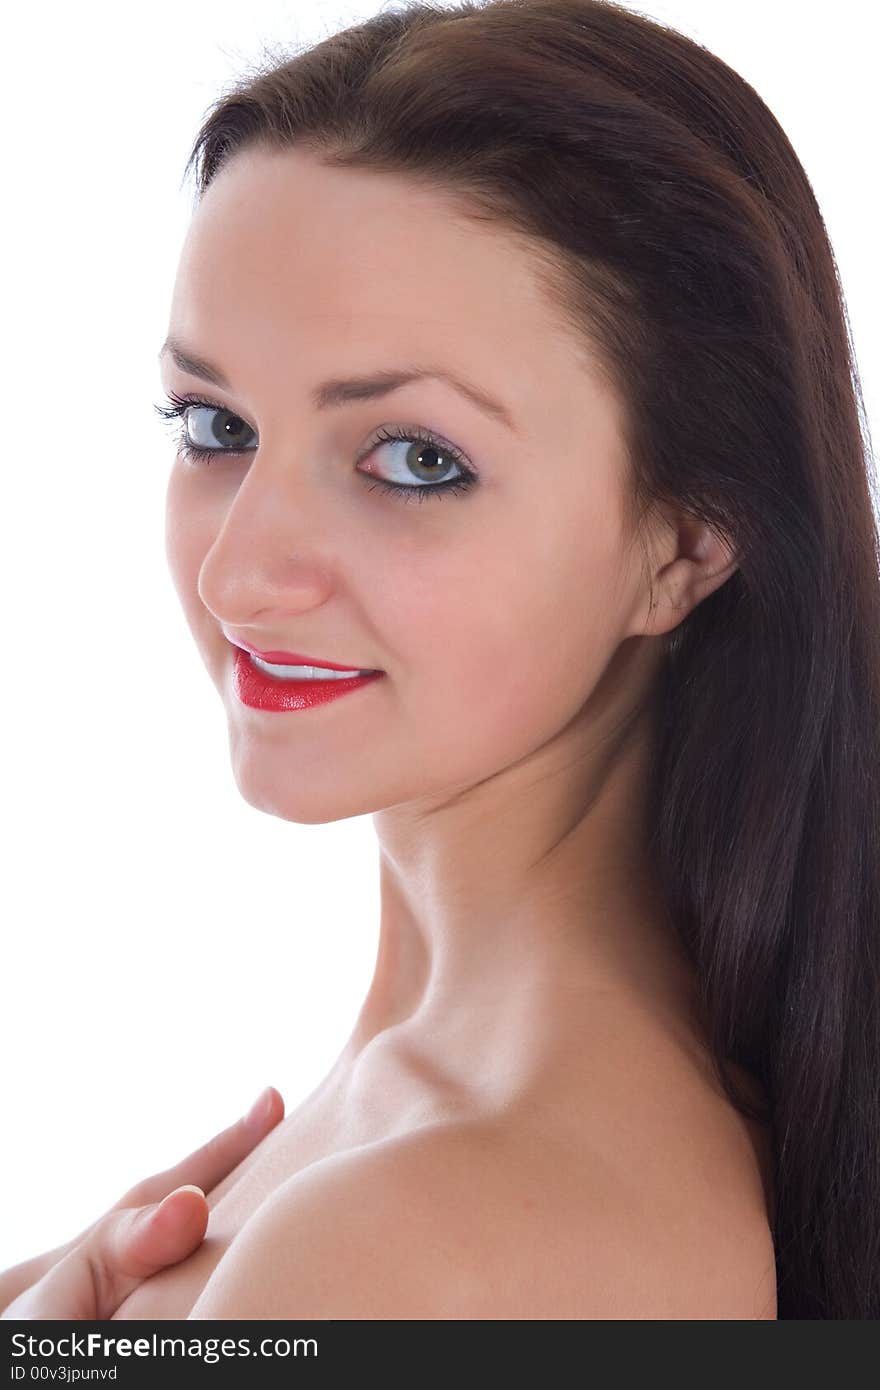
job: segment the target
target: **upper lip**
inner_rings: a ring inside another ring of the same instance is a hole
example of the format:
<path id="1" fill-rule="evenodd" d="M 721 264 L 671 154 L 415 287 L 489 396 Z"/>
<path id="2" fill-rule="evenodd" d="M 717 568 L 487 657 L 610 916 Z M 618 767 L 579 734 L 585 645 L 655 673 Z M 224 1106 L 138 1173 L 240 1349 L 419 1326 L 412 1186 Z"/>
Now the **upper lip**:
<path id="1" fill-rule="evenodd" d="M 253 647 L 241 639 L 225 633 L 226 637 L 231 643 L 269 663 L 280 664 L 310 666 L 339 671 L 354 670 L 371 670 L 375 668 L 361 667 L 354 663 L 342 664 L 301 654 L 276 649 L 265 651 Z"/>

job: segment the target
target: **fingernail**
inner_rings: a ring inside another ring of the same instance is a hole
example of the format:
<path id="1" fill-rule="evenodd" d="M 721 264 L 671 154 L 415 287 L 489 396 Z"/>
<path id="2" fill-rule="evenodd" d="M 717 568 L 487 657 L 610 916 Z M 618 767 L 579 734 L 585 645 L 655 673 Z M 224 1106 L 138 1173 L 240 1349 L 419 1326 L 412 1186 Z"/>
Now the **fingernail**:
<path id="1" fill-rule="evenodd" d="M 258 1129 L 268 1116 L 271 1104 L 271 1087 L 266 1087 L 259 1095 L 245 1116 L 245 1123 L 248 1128 Z"/>
<path id="2" fill-rule="evenodd" d="M 169 1194 L 161 1201 L 157 1210 L 163 1209 L 170 1201 L 174 1197 L 180 1192 L 186 1190 L 198 1193 L 201 1197 L 205 1198 L 206 1194 L 201 1187 L 191 1184 L 186 1184 L 179 1187 Z"/>

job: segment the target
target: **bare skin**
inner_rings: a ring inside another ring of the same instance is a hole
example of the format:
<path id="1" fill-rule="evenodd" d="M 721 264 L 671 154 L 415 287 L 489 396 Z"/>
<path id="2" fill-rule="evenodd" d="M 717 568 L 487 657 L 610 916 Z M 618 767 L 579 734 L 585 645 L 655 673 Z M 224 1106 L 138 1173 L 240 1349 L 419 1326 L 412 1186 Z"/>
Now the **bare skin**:
<path id="1" fill-rule="evenodd" d="M 465 1146 L 476 1127 L 509 1145 L 514 1183 L 520 1152 L 530 1151 L 528 1179 L 571 1194 L 563 1219 L 590 1229 L 575 1180 L 584 1154 L 598 1151 L 622 1184 L 646 1182 L 657 1203 L 691 1201 L 696 1225 L 711 1231 L 722 1192 L 728 1221 L 743 1223 L 740 1278 L 755 1285 L 755 1316 L 775 1316 L 764 1189 L 766 1137 L 736 1114 L 712 1082 L 694 1006 L 694 982 L 645 859 L 644 791 L 654 731 L 651 694 L 668 633 L 736 568 L 728 549 L 684 515 L 655 516 L 647 534 L 655 603 L 624 511 L 628 481 L 619 404 L 582 343 L 563 325 L 543 293 L 527 248 L 502 230 L 464 222 L 444 194 L 396 177 L 325 168 L 306 151 L 240 151 L 223 170 L 192 218 L 175 283 L 168 334 L 223 372 L 229 387 L 210 385 L 161 355 L 165 387 L 201 395 L 219 408 L 189 413 L 189 439 L 212 444 L 232 421 L 241 453 L 195 465 L 177 457 L 169 479 L 166 554 L 196 644 L 225 705 L 236 785 L 249 804 L 294 823 L 315 824 L 371 813 L 380 849 L 381 918 L 374 975 L 347 1044 L 329 1075 L 211 1195 L 207 1239 L 188 1259 L 142 1283 L 115 1317 L 186 1317 L 258 1207 L 291 1176 L 368 1143 L 391 1155 L 402 1136 L 443 1131 Z M 235 638 L 261 650 L 284 649 L 384 675 L 357 692 L 313 709 L 276 714 L 243 706 L 231 685 Z M 379 479 L 426 487 L 415 443 L 386 442 L 362 453 L 381 425 L 429 428 L 462 451 L 479 478 L 467 492 L 413 502 L 369 488 Z M 310 395 L 317 383 L 418 363 L 446 368 L 505 403 L 515 430 L 438 380 L 415 381 L 384 397 L 319 410 Z M 546 1297 L 571 1298 L 571 1271 Z M 534 1170 L 537 1135 L 547 1170 Z"/>
<path id="2" fill-rule="evenodd" d="M 0 1309 L 4 1317 L 109 1318 L 123 1301 L 125 1280 L 142 1282 L 144 1265 L 157 1268 L 189 1255 L 204 1238 L 210 1194 L 255 1148 L 284 1115 L 284 1101 L 273 1086 L 264 1089 L 246 1114 L 175 1164 L 136 1183 L 109 1210 L 66 1243 L 4 1270 L 0 1277 Z M 132 1213 L 147 1215 L 147 1229 L 131 1224 Z M 162 1206 L 163 1215 L 157 1226 L 148 1217 Z M 181 1203 L 177 1193 L 189 1190 Z M 191 1194 L 199 1196 L 194 1208 Z"/>
<path id="3" fill-rule="evenodd" d="M 687 1218 L 723 1286 L 713 1311 L 678 1315 L 775 1318 L 775 1282 L 761 1171 L 768 1158 L 763 1133 L 737 1116 L 713 1085 L 698 1048 L 672 1017 L 654 1017 L 634 1005 L 628 1014 L 618 1006 L 603 1008 L 584 1037 L 593 1066 L 570 1055 L 533 1088 L 524 1088 L 504 1106 L 434 1088 L 415 1055 L 407 1061 L 393 1044 L 340 1059 L 330 1076 L 208 1196 L 209 1226 L 204 1244 L 187 1259 L 143 1282 L 111 1316 L 118 1319 L 165 1319 L 215 1315 L 197 1306 L 219 1264 L 236 1260 L 235 1241 L 262 1206 L 291 1176 L 313 1173 L 328 1159 L 348 1155 L 353 1186 L 365 1145 L 387 1158 L 390 1173 L 403 1141 L 425 1137 L 424 1181 L 438 1206 L 456 1199 L 462 1164 L 474 1176 L 467 1154 L 482 1155 L 488 1139 L 500 1157 L 513 1198 L 498 1205 L 514 1244 L 520 1206 L 534 1206 L 534 1192 L 544 1193 L 547 1250 L 557 1246 L 561 1229 L 580 1241 L 586 1257 L 583 1282 L 561 1267 L 542 1281 L 543 1312 L 531 1299 L 519 1313 L 498 1309 L 498 1316 L 581 1317 L 594 1315 L 572 1302 L 573 1291 L 589 1287 L 589 1253 L 596 1245 L 590 1223 L 591 1169 L 584 1156 L 598 1155 L 622 1190 L 638 1189 L 648 1207 L 668 1208 L 686 1193 Z M 670 1237 L 670 1279 L 682 1281 L 682 1255 L 677 1229 Z M 278 1247 L 266 1244 L 266 1265 L 274 1271 L 283 1252 L 284 1234 Z M 601 1316 L 650 1316 L 631 1310 L 624 1294 L 619 1305 Z M 261 1306 L 256 1316 L 299 1316 L 299 1309 L 282 1306 L 276 1311 Z"/>

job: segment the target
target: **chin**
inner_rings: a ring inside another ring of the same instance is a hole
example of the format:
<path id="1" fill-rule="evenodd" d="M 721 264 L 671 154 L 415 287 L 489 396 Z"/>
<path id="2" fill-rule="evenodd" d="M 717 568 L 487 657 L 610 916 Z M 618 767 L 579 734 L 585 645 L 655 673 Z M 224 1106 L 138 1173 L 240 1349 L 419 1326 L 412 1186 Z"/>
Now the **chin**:
<path id="1" fill-rule="evenodd" d="M 328 773 L 326 781 L 298 770 L 293 759 L 287 771 L 282 771 L 282 759 L 267 767 L 265 751 L 256 758 L 243 749 L 233 750 L 232 767 L 236 786 L 243 800 L 256 810 L 292 823 L 307 825 L 328 824 L 371 813 L 376 808 L 373 799 L 357 795 L 354 788 L 344 785 L 345 779 Z"/>

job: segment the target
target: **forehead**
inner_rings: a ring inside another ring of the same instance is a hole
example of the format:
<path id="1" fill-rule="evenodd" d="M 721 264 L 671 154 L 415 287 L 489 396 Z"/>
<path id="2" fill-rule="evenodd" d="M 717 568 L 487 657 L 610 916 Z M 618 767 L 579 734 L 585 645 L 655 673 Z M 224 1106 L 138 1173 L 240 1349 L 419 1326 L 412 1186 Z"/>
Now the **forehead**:
<path id="1" fill-rule="evenodd" d="M 290 388 L 290 368 L 314 377 L 427 359 L 463 374 L 510 404 L 529 429 L 569 434 L 583 428 L 585 411 L 596 433 L 602 424 L 610 440 L 616 429 L 615 407 L 582 338 L 576 338 L 546 294 L 524 239 L 498 226 L 466 219 L 444 191 L 401 175 L 325 167 L 316 154 L 299 149 L 247 149 L 234 155 L 210 184 L 194 214 L 184 242 L 173 293 L 170 333 L 224 369 L 238 385 Z"/>
<path id="2" fill-rule="evenodd" d="M 285 334 L 304 321 L 333 320 L 335 333 L 341 323 L 391 317 L 418 326 L 443 322 L 474 340 L 513 333 L 518 340 L 565 334 L 542 290 L 525 249 L 505 230 L 469 222 L 459 215 L 443 192 L 398 175 L 326 168 L 315 155 L 299 150 L 245 150 L 231 158 L 207 190 L 192 219 L 182 251 L 175 288 L 175 311 L 207 319 L 257 314 L 268 333 L 280 326 Z"/>

